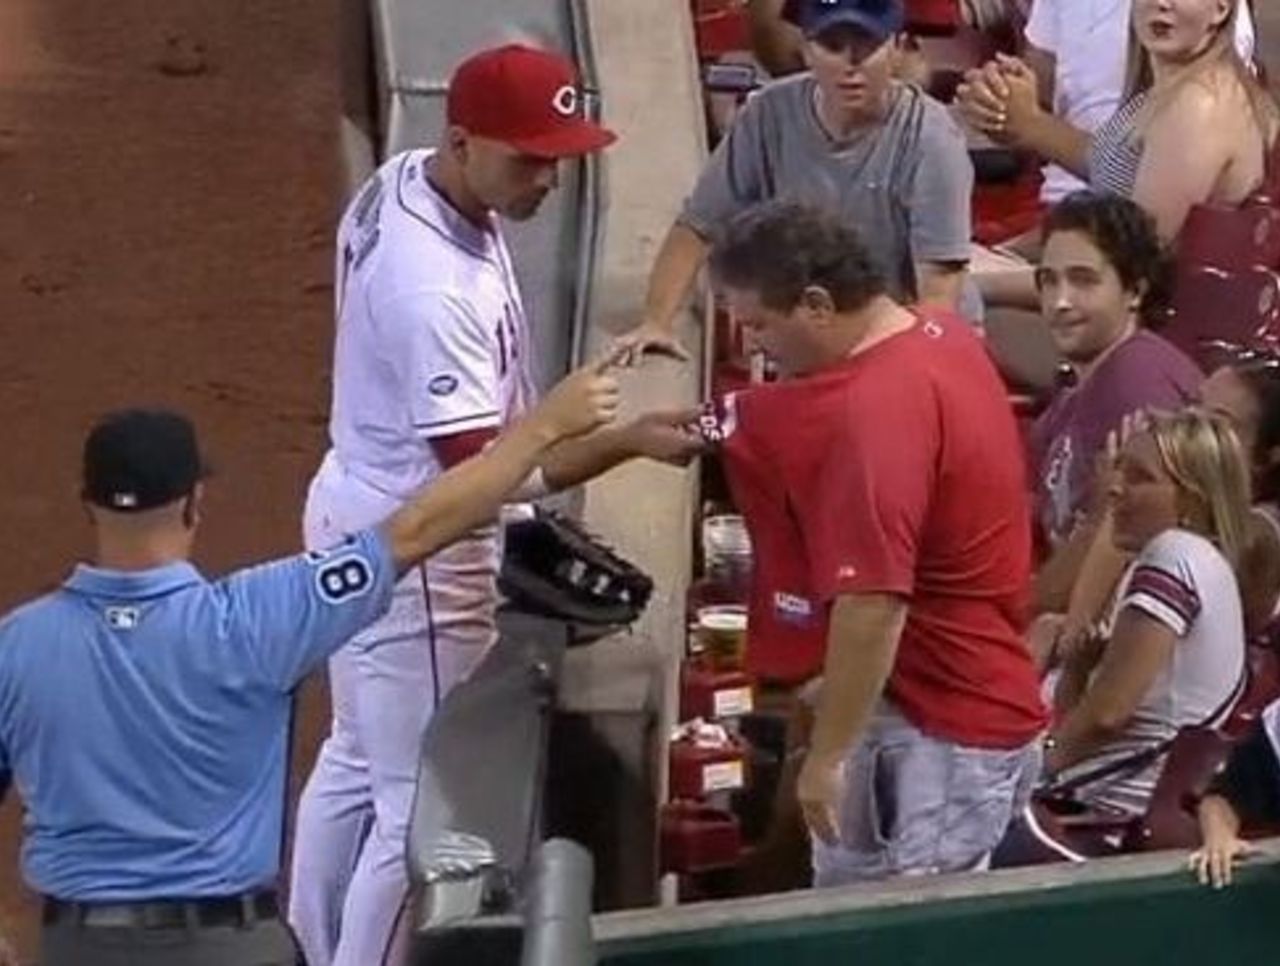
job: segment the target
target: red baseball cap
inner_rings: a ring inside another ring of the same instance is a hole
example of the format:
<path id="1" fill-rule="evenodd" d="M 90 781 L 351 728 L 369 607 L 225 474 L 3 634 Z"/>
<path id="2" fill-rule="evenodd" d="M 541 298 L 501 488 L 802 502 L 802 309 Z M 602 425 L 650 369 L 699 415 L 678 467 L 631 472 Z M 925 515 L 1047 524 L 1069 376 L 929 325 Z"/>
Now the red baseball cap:
<path id="1" fill-rule="evenodd" d="M 568 60 L 554 53 L 523 45 L 513 44 L 476 53 L 461 64 L 452 75 L 447 97 L 447 120 L 475 135 L 503 142 L 524 153 L 545 159 L 576 156 L 602 149 L 616 140 L 616 134 L 583 116 L 582 94 L 576 70 Z"/>

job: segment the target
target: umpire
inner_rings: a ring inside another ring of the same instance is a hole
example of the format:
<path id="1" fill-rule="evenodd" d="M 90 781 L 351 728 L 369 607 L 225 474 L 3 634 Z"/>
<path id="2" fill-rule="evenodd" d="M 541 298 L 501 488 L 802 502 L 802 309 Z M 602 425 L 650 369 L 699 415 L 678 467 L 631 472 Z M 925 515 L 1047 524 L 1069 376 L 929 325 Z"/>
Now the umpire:
<path id="1" fill-rule="evenodd" d="M 13 779 L 27 806 L 22 857 L 25 879 L 45 897 L 42 946 L 45 966 L 294 966 L 297 955 L 273 891 L 280 859 L 291 693 L 304 676 L 388 606 L 397 576 L 496 513 L 505 495 L 525 480 L 550 444 L 611 419 L 617 404 L 617 384 L 597 366 L 576 372 L 483 454 L 456 467 L 378 528 L 358 533 L 331 551 L 280 559 L 209 582 L 187 561 L 201 516 L 203 466 L 192 424 L 173 412 L 133 410 L 107 416 L 93 428 L 84 446 L 83 498 L 95 530 L 96 563 L 78 566 L 61 587 L 0 621 L 0 799 Z"/>

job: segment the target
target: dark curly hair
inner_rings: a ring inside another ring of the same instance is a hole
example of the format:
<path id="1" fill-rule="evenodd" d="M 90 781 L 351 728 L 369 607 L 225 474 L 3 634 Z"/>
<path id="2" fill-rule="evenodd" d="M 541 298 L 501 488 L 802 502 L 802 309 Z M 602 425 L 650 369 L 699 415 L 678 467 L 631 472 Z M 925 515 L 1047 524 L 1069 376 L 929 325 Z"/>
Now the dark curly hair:
<path id="1" fill-rule="evenodd" d="M 1131 292 L 1143 292 L 1138 316 L 1147 327 L 1158 327 L 1166 317 L 1172 291 L 1172 260 L 1159 239 L 1154 219 L 1136 203 L 1121 196 L 1084 190 L 1069 194 L 1049 211 L 1044 223 L 1041 240 L 1046 243 L 1053 234 L 1070 231 L 1082 234 L 1089 238 L 1116 271 L 1124 288 Z"/>
<path id="2" fill-rule="evenodd" d="M 712 247 L 709 264 L 714 280 L 733 288 L 756 293 L 764 305 L 776 311 L 788 311 L 798 305 L 807 287 L 818 286 L 828 291 L 838 311 L 857 311 L 888 290 L 886 281 L 854 229 L 821 209 L 785 201 L 771 201 L 756 205 L 731 219 Z"/>

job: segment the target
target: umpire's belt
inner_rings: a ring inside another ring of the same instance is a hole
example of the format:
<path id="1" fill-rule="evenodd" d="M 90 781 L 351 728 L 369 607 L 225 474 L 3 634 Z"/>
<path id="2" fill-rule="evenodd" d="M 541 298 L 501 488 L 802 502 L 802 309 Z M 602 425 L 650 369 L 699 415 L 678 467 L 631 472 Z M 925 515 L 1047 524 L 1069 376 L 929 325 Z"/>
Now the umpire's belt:
<path id="1" fill-rule="evenodd" d="M 259 920 L 278 919 L 279 908 L 276 896 L 272 891 L 230 897 L 183 900 L 161 900 L 137 902 L 76 902 L 45 898 L 42 921 L 46 925 L 69 922 L 88 928 L 111 928 L 168 929 L 230 926 L 249 927 Z"/>

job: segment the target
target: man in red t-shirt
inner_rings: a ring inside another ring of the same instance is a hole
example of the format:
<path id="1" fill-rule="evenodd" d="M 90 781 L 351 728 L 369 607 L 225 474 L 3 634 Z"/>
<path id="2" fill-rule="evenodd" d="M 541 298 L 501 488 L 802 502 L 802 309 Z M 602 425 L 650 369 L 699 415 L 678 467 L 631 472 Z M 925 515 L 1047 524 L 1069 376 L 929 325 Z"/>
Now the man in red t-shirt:
<path id="1" fill-rule="evenodd" d="M 940 310 L 910 311 L 885 296 L 886 285 L 852 230 L 820 212 L 779 201 L 751 210 L 731 223 L 712 252 L 712 274 L 750 336 L 793 378 L 726 399 L 724 450 L 727 468 L 758 553 L 748 661 L 761 676 L 795 680 L 824 675 L 810 747 L 797 793 L 814 841 L 815 881 L 822 886 L 905 872 L 955 871 L 982 867 L 1037 775 L 1040 735 L 1047 720 L 1030 654 L 1024 642 L 1030 579 L 1030 515 L 1019 436 L 999 378 L 968 324 Z"/>

